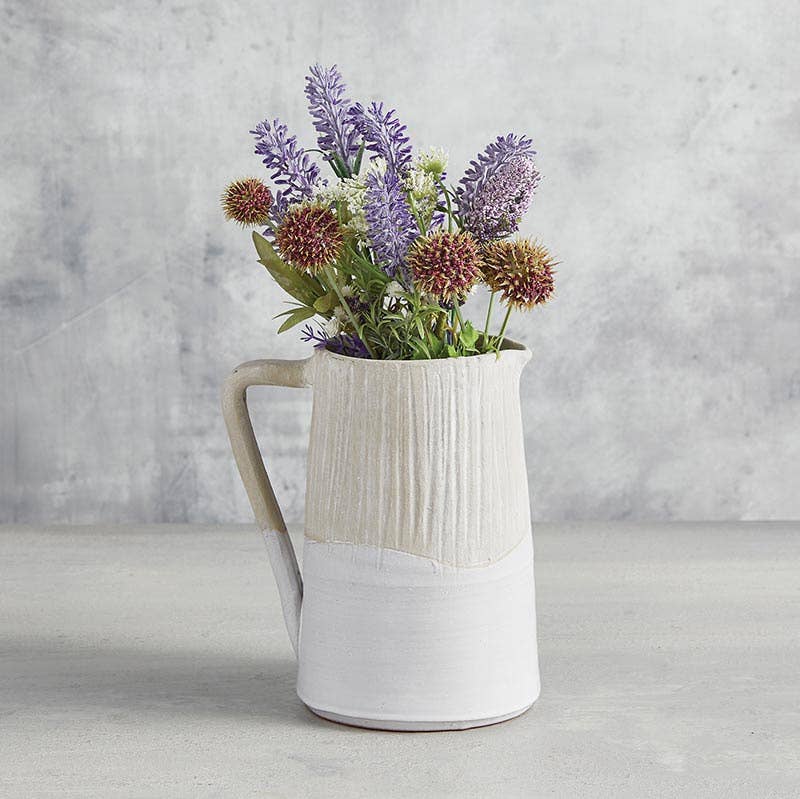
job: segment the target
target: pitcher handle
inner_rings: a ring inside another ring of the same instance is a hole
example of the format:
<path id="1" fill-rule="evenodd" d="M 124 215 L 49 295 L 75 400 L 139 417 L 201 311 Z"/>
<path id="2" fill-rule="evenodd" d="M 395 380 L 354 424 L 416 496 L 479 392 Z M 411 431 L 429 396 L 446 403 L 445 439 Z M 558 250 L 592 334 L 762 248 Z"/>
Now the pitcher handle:
<path id="1" fill-rule="evenodd" d="M 287 531 L 286 525 L 264 465 L 249 415 L 246 397 L 248 386 L 267 385 L 294 387 L 309 387 L 310 364 L 311 358 L 299 360 L 259 360 L 246 362 L 236 367 L 224 383 L 222 399 L 223 413 L 234 456 L 258 525 L 264 537 L 272 570 L 277 584 L 285 623 L 293 649 L 297 655 L 303 585 L 294 549 Z"/>

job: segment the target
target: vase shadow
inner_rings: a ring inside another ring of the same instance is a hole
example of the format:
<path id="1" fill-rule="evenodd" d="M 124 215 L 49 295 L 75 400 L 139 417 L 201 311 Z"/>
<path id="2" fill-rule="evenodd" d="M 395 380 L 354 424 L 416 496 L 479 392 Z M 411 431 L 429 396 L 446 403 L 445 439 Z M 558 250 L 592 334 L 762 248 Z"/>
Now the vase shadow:
<path id="1" fill-rule="evenodd" d="M 297 724 L 305 727 L 326 724 L 307 711 L 295 693 L 296 663 L 289 653 L 284 657 L 181 647 L 169 650 L 134 644 L 102 643 L 93 645 L 60 637 L 48 639 L 3 636 L 0 640 L 0 659 L 3 675 L 0 695 L 4 708 L 13 712 L 47 711 L 56 709 L 93 710 L 166 717 L 177 715 L 203 717 L 215 716 Z"/>

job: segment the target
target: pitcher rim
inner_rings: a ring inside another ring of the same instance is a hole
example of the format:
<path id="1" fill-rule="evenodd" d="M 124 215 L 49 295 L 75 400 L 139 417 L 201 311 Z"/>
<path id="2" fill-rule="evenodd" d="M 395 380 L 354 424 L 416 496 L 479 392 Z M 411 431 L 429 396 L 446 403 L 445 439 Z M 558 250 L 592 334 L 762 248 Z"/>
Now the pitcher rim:
<path id="1" fill-rule="evenodd" d="M 362 358 L 336 353 L 326 349 L 318 349 L 315 354 L 319 356 L 332 358 L 337 360 L 375 366 L 390 364 L 394 365 L 425 366 L 441 365 L 445 363 L 487 363 L 490 359 L 499 360 L 499 354 L 493 352 L 453 358 L 420 359 L 416 360 L 404 359 L 380 359 Z M 532 356 L 532 352 L 527 346 L 511 339 L 505 338 L 499 353 L 509 352 L 518 353 L 523 356 L 526 363 Z"/>

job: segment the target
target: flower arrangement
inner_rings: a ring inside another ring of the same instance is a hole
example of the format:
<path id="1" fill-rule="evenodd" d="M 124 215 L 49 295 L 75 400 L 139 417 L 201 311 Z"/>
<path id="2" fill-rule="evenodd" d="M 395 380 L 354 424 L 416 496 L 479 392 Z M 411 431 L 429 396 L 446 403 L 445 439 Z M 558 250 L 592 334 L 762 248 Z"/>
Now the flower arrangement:
<path id="1" fill-rule="evenodd" d="M 367 106 L 349 101 L 339 68 L 314 65 L 306 79 L 305 90 L 319 148 L 305 151 L 279 120 L 260 122 L 251 132 L 256 141 L 255 150 L 269 171 L 273 189 L 252 176 L 232 182 L 221 199 L 225 216 L 242 225 L 264 229 L 252 234 L 260 262 L 292 300 L 278 333 L 304 323 L 302 339 L 343 355 L 378 359 L 428 359 L 498 352 L 502 345 L 512 309 L 529 310 L 553 297 L 555 261 L 540 242 L 523 238 L 510 239 L 529 207 L 540 176 L 534 165 L 535 151 L 529 138 L 510 134 L 499 137 L 474 159 L 456 187 L 446 185 L 448 155 L 435 147 L 415 154 L 395 110 L 374 102 Z M 491 292 L 486 318 L 479 328 L 463 318 L 461 307 L 474 287 L 482 282 Z M 494 299 L 506 307 L 499 333 L 489 333 Z M 309 153 L 318 153 L 336 175 L 329 184 Z"/>

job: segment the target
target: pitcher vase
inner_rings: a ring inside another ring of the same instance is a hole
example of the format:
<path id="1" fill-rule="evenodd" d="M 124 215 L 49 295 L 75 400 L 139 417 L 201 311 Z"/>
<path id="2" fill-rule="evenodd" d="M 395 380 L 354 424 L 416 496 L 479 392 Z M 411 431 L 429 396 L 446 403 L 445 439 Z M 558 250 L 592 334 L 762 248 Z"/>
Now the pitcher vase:
<path id="1" fill-rule="evenodd" d="M 318 716 L 352 725 L 391 730 L 455 730 L 495 723 L 522 714 L 536 700 L 540 689 L 536 634 L 532 535 L 519 394 L 520 373 L 531 356 L 527 349 L 508 340 L 501 353 L 425 361 L 386 361 L 352 358 L 321 350 L 306 360 L 260 360 L 241 364 L 225 382 L 223 410 L 236 462 L 266 544 L 291 642 L 298 658 L 297 696 Z M 313 388 L 313 402 L 308 463 L 302 575 L 255 438 L 247 410 L 246 389 L 254 384 Z"/>

